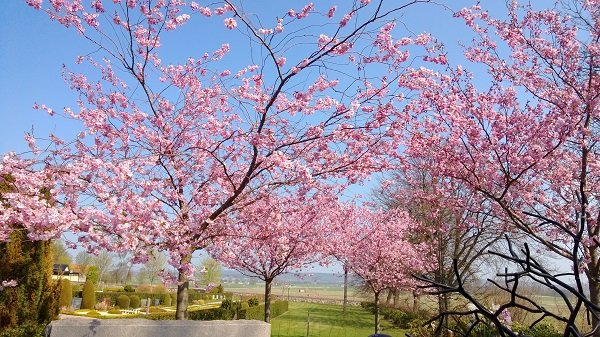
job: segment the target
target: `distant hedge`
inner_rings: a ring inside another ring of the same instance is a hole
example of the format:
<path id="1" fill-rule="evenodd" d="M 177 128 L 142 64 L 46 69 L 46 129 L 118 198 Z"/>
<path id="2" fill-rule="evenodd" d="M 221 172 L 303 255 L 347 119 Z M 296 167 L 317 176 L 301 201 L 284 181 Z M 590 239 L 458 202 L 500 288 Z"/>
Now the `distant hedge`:
<path id="1" fill-rule="evenodd" d="M 237 312 L 237 319 L 264 320 L 264 304 L 246 309 L 241 309 L 239 303 L 235 303 L 230 309 L 222 308 L 217 308 L 202 310 L 192 311 L 188 313 L 188 319 L 205 321 L 212 320 L 233 320 Z M 122 316 L 118 317 L 102 317 L 105 318 L 142 318 L 152 320 L 175 320 L 175 312 L 155 312 L 148 315 L 143 314 Z M 271 318 L 274 318 L 288 311 L 288 301 L 276 301 L 271 304 Z M 91 314 L 94 315 L 95 311 Z"/>
<path id="2" fill-rule="evenodd" d="M 129 297 L 134 295 L 140 297 L 140 300 L 150 298 L 152 302 L 151 301 L 151 305 L 154 305 L 154 299 L 160 299 L 164 298 L 163 297 L 164 294 L 156 293 L 141 293 L 121 292 L 103 292 L 98 292 L 97 295 L 98 297 L 103 299 L 106 298 L 110 298 L 112 305 L 117 305 L 119 296 L 124 295 Z M 163 301 L 161 300 L 161 305 Z"/>
<path id="3" fill-rule="evenodd" d="M 199 320 L 203 321 L 214 320 L 232 320 L 235 315 L 235 309 L 218 308 L 209 309 L 194 311 L 188 313 L 188 320 Z"/>
<path id="4" fill-rule="evenodd" d="M 239 319 L 258 320 L 265 321 L 264 312 L 265 308 L 264 303 L 256 306 L 250 307 L 247 309 L 240 310 L 238 317 Z M 271 303 L 270 311 L 271 319 L 279 316 L 288 311 L 288 301 L 275 301 Z"/>

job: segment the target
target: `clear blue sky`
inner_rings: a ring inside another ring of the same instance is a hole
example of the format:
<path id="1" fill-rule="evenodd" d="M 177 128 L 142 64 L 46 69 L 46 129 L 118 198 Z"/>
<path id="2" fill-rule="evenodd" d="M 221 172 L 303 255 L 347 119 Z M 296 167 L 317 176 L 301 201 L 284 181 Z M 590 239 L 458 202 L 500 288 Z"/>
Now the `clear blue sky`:
<path id="1" fill-rule="evenodd" d="M 2 67 L 2 74 L 0 78 L 0 135 L 0 153 L 28 150 L 23 139 L 24 132 L 34 129 L 36 137 L 45 137 L 51 132 L 62 134 L 68 132 L 71 124 L 59 118 L 51 118 L 44 114 L 31 108 L 34 102 L 43 103 L 57 110 L 74 105 L 75 97 L 61 77 L 61 65 L 73 66 L 76 56 L 93 50 L 90 44 L 71 30 L 50 21 L 45 14 L 26 5 L 24 0 L 0 1 L 0 63 Z M 451 18 L 451 14 L 438 7 L 420 5 L 407 10 L 400 19 L 415 32 L 428 31 L 446 41 L 457 41 L 465 33 L 459 20 Z M 178 40 L 188 47 L 187 53 L 181 48 L 174 48 L 173 60 L 184 62 L 188 56 L 198 56 L 211 48 L 204 47 L 210 41 L 215 45 L 220 45 L 220 41 L 240 40 L 241 36 L 235 32 L 230 32 L 223 29 L 213 30 L 208 34 L 206 28 L 199 31 L 193 25 L 179 33 Z M 299 8 L 304 1 L 288 1 L 278 4 L 279 8 L 274 9 L 274 1 L 245 1 L 253 5 L 251 11 L 257 12 L 272 11 L 272 17 L 283 14 L 290 7 Z M 456 9 L 472 4 L 475 1 L 455 0 L 446 2 Z M 497 9 L 503 7 L 503 1 L 487 1 Z M 450 53 L 460 53 L 459 49 L 448 44 Z M 315 2 L 321 8 L 329 8 L 322 2 Z M 194 55 L 194 46 L 204 46 Z M 222 17 L 215 20 L 222 23 Z"/>

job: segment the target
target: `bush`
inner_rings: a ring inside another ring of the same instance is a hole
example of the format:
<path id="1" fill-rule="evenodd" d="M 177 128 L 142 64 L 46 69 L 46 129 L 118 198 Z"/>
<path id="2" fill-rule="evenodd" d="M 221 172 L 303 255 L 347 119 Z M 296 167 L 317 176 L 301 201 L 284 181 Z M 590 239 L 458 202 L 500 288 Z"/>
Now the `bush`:
<path id="1" fill-rule="evenodd" d="M 188 299 L 190 303 L 196 300 L 203 299 L 205 294 L 193 289 L 189 289 L 188 292 Z"/>
<path id="2" fill-rule="evenodd" d="M 424 316 L 418 313 L 409 312 L 405 312 L 398 309 L 390 308 L 382 308 L 381 312 L 384 318 L 392 322 L 396 326 L 402 329 L 409 329 L 410 323 L 417 319 L 424 318 Z"/>
<path id="3" fill-rule="evenodd" d="M 16 326 L 4 328 L 0 329 L 0 337 L 43 337 L 46 324 L 31 322 L 33 321 L 29 321 L 29 322 Z"/>
<path id="4" fill-rule="evenodd" d="M 246 302 L 242 302 L 240 308 L 242 310 L 246 310 L 250 308 L 249 303 Z"/>
<path id="5" fill-rule="evenodd" d="M 130 298 L 126 295 L 120 295 L 117 299 L 117 306 L 122 309 L 126 309 L 129 308 L 130 304 Z"/>
<path id="6" fill-rule="evenodd" d="M 373 315 L 375 312 L 375 304 L 374 302 L 370 302 L 364 301 L 360 303 L 360 306 L 364 309 L 372 313 Z"/>
<path id="7" fill-rule="evenodd" d="M 248 307 L 254 307 L 259 305 L 259 299 L 257 297 L 253 297 L 247 300 Z"/>
<path id="8" fill-rule="evenodd" d="M 110 302 L 110 303 L 114 303 L 116 305 L 119 296 L 124 295 L 129 296 L 127 297 L 134 295 L 138 296 L 141 299 L 145 299 L 149 298 L 151 299 L 151 303 L 149 304 L 153 305 L 155 299 L 161 299 L 163 295 L 159 294 L 154 294 L 137 292 L 133 293 L 129 292 L 108 292 L 106 291 L 102 293 L 102 297 L 109 298 Z"/>
<path id="9" fill-rule="evenodd" d="M 130 285 L 125 285 L 123 289 L 126 292 L 135 292 L 135 289 Z"/>
<path id="10" fill-rule="evenodd" d="M 98 284 L 97 283 L 99 279 L 99 268 L 96 266 L 90 266 L 86 275 L 86 280 L 89 281 L 94 284 Z"/>
<path id="11" fill-rule="evenodd" d="M 241 319 L 258 320 L 264 321 L 265 317 L 264 316 L 264 312 L 265 308 L 263 303 L 259 305 L 245 309 L 239 310 L 239 317 L 237 317 Z M 288 311 L 288 301 L 275 301 L 271 303 L 271 319 L 279 316 Z"/>
<path id="12" fill-rule="evenodd" d="M 135 309 L 140 307 L 141 301 L 140 297 L 136 295 L 133 295 L 129 297 L 130 301 L 130 307 Z"/>
<path id="13" fill-rule="evenodd" d="M 429 315 L 425 312 L 418 312 L 416 313 L 408 311 L 404 311 L 399 309 L 380 306 L 380 315 L 384 318 L 390 321 L 397 327 L 404 329 L 408 329 L 413 321 L 425 318 Z M 374 302 L 361 302 L 360 306 L 371 313 L 371 314 L 375 314 L 376 309 Z"/>
<path id="14" fill-rule="evenodd" d="M 89 311 L 86 315 L 86 316 L 93 317 L 100 317 L 101 315 L 100 313 L 94 310 Z"/>
<path id="15" fill-rule="evenodd" d="M 172 299 L 171 295 L 167 293 L 163 295 L 161 300 L 161 304 L 165 306 L 171 306 L 172 300 Z"/>
<path id="16" fill-rule="evenodd" d="M 96 303 L 94 307 L 94 309 L 99 310 L 107 310 L 109 306 L 108 306 L 106 302 L 102 301 L 103 302 Z"/>
<path id="17" fill-rule="evenodd" d="M 155 313 L 152 313 L 148 315 L 144 315 L 134 316 L 137 318 L 142 318 L 152 320 L 175 320 L 175 313 L 173 312 L 169 312 L 161 313 L 163 312 L 159 312 Z"/>
<path id="18" fill-rule="evenodd" d="M 409 329 L 406 333 L 406 335 L 409 335 L 413 337 L 430 337 L 433 335 L 429 324 L 428 323 L 427 325 L 425 320 L 416 319 L 418 320 L 413 320 L 409 325 Z"/>
<path id="19" fill-rule="evenodd" d="M 163 294 L 168 292 L 166 287 L 165 286 L 161 284 L 153 285 L 143 284 L 145 285 L 139 285 L 135 290 L 136 293 L 158 294 Z"/>
<path id="20" fill-rule="evenodd" d="M 557 331 L 555 327 L 549 324 L 545 323 L 541 323 L 531 328 L 527 326 L 519 325 L 516 324 L 512 327 L 514 332 L 519 333 L 517 334 L 525 335 L 533 337 L 559 337 L 564 335 Z"/>
<path id="21" fill-rule="evenodd" d="M 60 282 L 60 286 L 61 288 L 60 292 L 59 305 L 62 308 L 69 308 L 71 307 L 72 297 L 72 289 L 70 280 L 66 279 L 62 279 Z"/>
<path id="22" fill-rule="evenodd" d="M 168 312 L 168 311 L 162 308 L 156 307 L 149 307 L 149 313 L 164 313 Z"/>
<path id="23" fill-rule="evenodd" d="M 224 300 L 223 300 L 220 307 L 224 309 L 234 309 L 232 300 L 226 299 Z"/>
<path id="24" fill-rule="evenodd" d="M 204 321 L 209 320 L 232 320 L 235 315 L 235 310 L 231 309 L 219 308 L 215 308 L 213 309 L 201 310 L 189 312 L 188 317 L 189 320 L 200 320 Z"/>
<path id="25" fill-rule="evenodd" d="M 121 314 L 121 311 L 118 309 L 112 309 L 107 311 L 109 312 L 107 313 L 112 314 Z"/>
<path id="26" fill-rule="evenodd" d="M 92 282 L 88 280 L 87 280 L 83 286 L 82 297 L 81 309 L 93 309 L 96 303 L 96 299 L 95 288 Z"/>

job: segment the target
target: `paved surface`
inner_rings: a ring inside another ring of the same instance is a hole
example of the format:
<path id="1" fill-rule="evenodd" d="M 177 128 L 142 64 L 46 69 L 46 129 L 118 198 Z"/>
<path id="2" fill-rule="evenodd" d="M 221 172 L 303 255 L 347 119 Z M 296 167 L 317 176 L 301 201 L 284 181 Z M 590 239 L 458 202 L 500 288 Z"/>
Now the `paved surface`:
<path id="1" fill-rule="evenodd" d="M 70 318 L 54 321 L 46 328 L 46 337 L 87 337 L 91 336 L 98 337 L 179 337 L 183 336 L 190 337 L 269 337 L 271 328 L 270 324 L 264 322 L 249 320 L 223 321 L 156 321 L 141 319 L 113 319 L 107 320 L 84 318 Z"/>

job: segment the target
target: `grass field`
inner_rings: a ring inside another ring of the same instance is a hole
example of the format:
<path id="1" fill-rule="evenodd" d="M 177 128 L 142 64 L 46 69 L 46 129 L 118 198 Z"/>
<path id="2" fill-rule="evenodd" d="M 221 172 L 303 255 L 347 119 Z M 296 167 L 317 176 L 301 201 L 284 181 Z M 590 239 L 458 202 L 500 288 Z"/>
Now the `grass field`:
<path id="1" fill-rule="evenodd" d="M 272 320 L 271 333 L 272 337 L 307 337 L 307 320 L 310 312 L 310 320 L 308 336 L 315 337 L 366 337 L 374 333 L 374 316 L 365 310 L 359 307 L 348 307 L 348 312 L 344 314 L 341 306 L 310 303 L 290 302 L 288 312 Z M 382 329 L 382 333 L 388 334 L 394 337 L 401 337 L 405 335 L 405 330 L 393 328 L 389 322 L 383 321 L 381 325 Z"/>
<path id="2" fill-rule="evenodd" d="M 274 285 L 272 288 L 272 295 L 285 299 L 286 299 L 289 293 L 289 297 L 307 297 L 337 300 L 343 300 L 343 287 L 338 286 L 316 285 L 294 285 L 290 287 L 279 285 Z M 226 290 L 236 293 L 242 293 L 262 295 L 264 294 L 264 285 L 260 284 L 256 285 L 246 285 L 226 284 Z M 367 300 L 369 296 L 363 293 L 360 293 L 355 287 L 350 287 L 348 290 L 348 299 L 352 301 L 363 301 Z"/>

